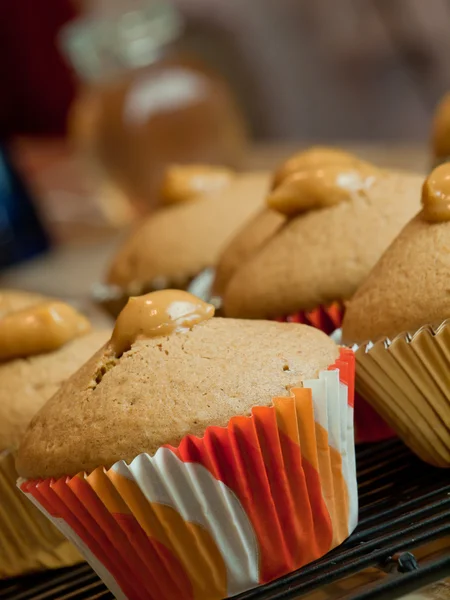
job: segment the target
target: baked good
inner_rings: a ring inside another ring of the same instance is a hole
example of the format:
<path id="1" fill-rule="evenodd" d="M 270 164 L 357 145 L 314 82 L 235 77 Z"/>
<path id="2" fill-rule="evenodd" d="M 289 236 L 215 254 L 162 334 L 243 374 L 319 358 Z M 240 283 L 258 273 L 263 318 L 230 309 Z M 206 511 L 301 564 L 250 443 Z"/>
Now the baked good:
<path id="1" fill-rule="evenodd" d="M 153 454 L 164 444 L 177 445 L 186 434 L 201 435 L 209 425 L 224 427 L 234 415 L 250 415 L 250 409 L 264 398 L 263 405 L 270 405 L 273 397 L 289 395 L 289 390 L 334 362 L 338 357 L 338 348 L 330 338 L 311 328 L 273 322 L 229 320 L 216 318 L 207 320 L 188 332 L 178 331 L 164 337 L 159 335 L 134 342 L 129 355 L 118 358 L 109 348 L 103 348 L 59 390 L 33 422 L 21 447 L 19 463 L 21 475 L 33 478 L 76 474 L 80 471 L 90 471 L 100 465 L 110 466 L 120 459 L 129 461 L 142 452 Z M 132 298 L 118 319 L 115 332 L 132 304 L 143 303 L 143 297 Z M 85 423 L 86 406 L 90 406 L 90 423 Z M 239 370 L 246 374 L 243 378 L 236 375 Z M 157 398 L 166 398 L 164 403 L 157 402 Z M 124 326 L 126 332 L 132 331 L 130 326 Z M 190 294 L 184 293 L 179 296 L 189 298 Z M 53 443 L 49 452 L 48 439 Z M 130 382 L 126 387 L 120 382 Z M 261 363 L 266 370 L 261 372 Z"/>
<path id="2" fill-rule="evenodd" d="M 228 183 L 217 189 L 206 191 L 196 196 L 194 200 L 188 193 L 183 192 L 181 184 L 173 184 L 171 190 L 172 206 L 156 212 L 131 234 L 114 258 L 107 277 L 107 282 L 123 288 L 139 285 L 146 287 L 151 286 L 153 281 L 157 279 L 157 285 L 168 287 L 174 278 L 181 285 L 207 267 L 214 265 L 223 247 L 240 226 L 244 222 L 262 206 L 265 194 L 268 188 L 269 175 L 263 172 L 243 173 L 227 179 Z M 182 194 L 186 201 L 173 203 L 174 189 Z M 187 176 L 193 178 L 190 171 Z"/>
<path id="3" fill-rule="evenodd" d="M 100 570 L 114 595 L 132 597 L 136 590 L 145 590 L 149 598 L 169 599 L 186 584 L 198 595 L 217 600 L 269 581 L 318 557 L 342 541 L 356 525 L 356 489 L 351 411 L 352 351 L 339 349 L 328 336 L 316 329 L 294 324 L 213 318 L 214 307 L 181 290 L 165 290 L 131 299 L 119 316 L 111 340 L 71 377 L 31 422 L 18 453 L 17 468 L 24 478 L 20 488 L 42 504 L 38 491 L 47 489 L 46 482 L 59 477 L 60 498 L 65 498 L 65 485 L 80 501 L 66 504 L 67 511 L 77 518 L 77 505 L 84 513 L 82 528 L 47 497 L 54 520 L 65 519 L 65 528 L 83 541 L 87 561 L 103 563 Z M 124 538 L 121 520 L 134 533 Z M 170 527 L 170 542 L 166 535 L 166 527 Z M 274 551 L 282 545 L 284 553 Z"/>
<path id="4" fill-rule="evenodd" d="M 450 269 L 450 164 L 446 163 L 436 168 L 424 182 L 422 196 L 423 209 L 404 228 L 383 255 L 348 305 L 343 324 L 343 339 L 348 343 L 362 344 L 357 353 L 359 368 L 357 372 L 357 387 L 398 433 L 423 459 L 439 466 L 450 466 L 450 379 L 446 376 L 450 368 L 450 313 L 448 276 Z"/>
<path id="5" fill-rule="evenodd" d="M 304 313 L 336 303 L 340 305 L 349 300 L 383 252 L 405 223 L 418 211 L 422 177 L 412 173 L 388 171 L 360 161 L 353 157 L 353 164 L 345 153 L 341 165 L 333 154 L 333 162 L 325 153 L 323 166 L 314 168 L 303 164 L 301 154 L 297 159 L 297 171 L 291 172 L 285 179 L 276 177 L 277 184 L 267 199 L 268 208 L 281 212 L 288 220 L 234 272 L 223 294 L 223 309 L 226 316 L 248 318 L 273 318 Z M 339 321 L 333 321 L 334 326 L 339 326 Z"/>
<path id="6" fill-rule="evenodd" d="M 80 555 L 43 517 L 32 505 L 26 502 L 16 487 L 17 473 L 14 467 L 14 453 L 27 426 L 33 416 L 57 390 L 61 383 L 76 371 L 90 355 L 104 343 L 108 336 L 107 332 L 90 331 L 90 325 L 86 319 L 66 304 L 37 295 L 18 291 L 2 290 L 0 294 L 0 497 L 8 497 L 8 502 L 0 513 L 0 579 L 43 568 L 53 568 L 70 565 L 81 560 Z"/>

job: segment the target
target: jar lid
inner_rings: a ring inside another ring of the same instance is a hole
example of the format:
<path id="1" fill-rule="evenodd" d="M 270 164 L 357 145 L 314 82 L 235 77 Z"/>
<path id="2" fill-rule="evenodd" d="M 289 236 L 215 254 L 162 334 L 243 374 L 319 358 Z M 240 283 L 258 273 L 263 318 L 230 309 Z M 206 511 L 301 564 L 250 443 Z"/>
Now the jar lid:
<path id="1" fill-rule="evenodd" d="M 65 27 L 61 34 L 62 48 L 79 74 L 86 79 L 106 78 L 121 70 L 143 67 L 154 62 L 160 55 L 162 48 L 180 36 L 182 28 L 182 18 L 176 9 L 170 4 L 163 1 L 144 2 L 139 9 L 109 14 L 92 16 L 76 20 Z"/>

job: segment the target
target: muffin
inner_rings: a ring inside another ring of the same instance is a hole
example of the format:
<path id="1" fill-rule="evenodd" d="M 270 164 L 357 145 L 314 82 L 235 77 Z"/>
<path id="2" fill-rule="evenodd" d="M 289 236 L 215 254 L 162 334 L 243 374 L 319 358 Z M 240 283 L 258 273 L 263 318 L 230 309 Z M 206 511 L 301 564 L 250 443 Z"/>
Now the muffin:
<path id="1" fill-rule="evenodd" d="M 266 583 L 315 559 L 343 541 L 356 526 L 357 504 L 352 416 L 353 378 L 353 352 L 339 347 L 319 330 L 295 324 L 213 318 L 214 308 L 184 291 L 167 290 L 130 299 L 118 319 L 110 342 L 69 379 L 31 422 L 18 454 L 17 467 L 21 476 L 20 487 L 74 541 L 117 597 L 139 598 L 143 596 L 160 600 L 200 597 L 218 600 Z"/>
<path id="2" fill-rule="evenodd" d="M 223 293 L 223 309 L 226 316 L 246 318 L 279 318 L 306 321 L 319 326 L 322 318 L 314 319 L 321 312 L 331 317 L 324 328 L 330 332 L 340 325 L 340 314 L 345 302 L 350 299 L 379 257 L 403 226 L 419 209 L 419 192 L 423 179 L 417 174 L 384 170 L 354 158 L 352 163 L 345 153 L 340 163 L 337 154 L 332 159 L 325 153 L 322 166 L 311 168 L 300 154 L 296 161 L 288 161 L 275 176 L 275 185 L 267 199 L 268 208 L 279 212 L 286 217 L 285 223 L 235 270 Z M 330 306 L 338 309 L 330 315 Z"/>
<path id="3" fill-rule="evenodd" d="M 9 577 L 44 568 L 53 568 L 72 564 L 81 560 L 80 555 L 40 513 L 24 499 L 16 487 L 17 473 L 14 467 L 14 453 L 31 418 L 56 391 L 61 383 L 78 369 L 92 353 L 102 345 L 107 337 L 106 332 L 91 332 L 88 321 L 70 307 L 60 302 L 47 300 L 41 296 L 6 290 L 0 292 L 0 497 L 9 499 L 0 512 L 0 578 Z"/>
<path id="4" fill-rule="evenodd" d="M 114 257 L 107 276 L 108 293 L 119 300 L 111 308 L 116 312 L 122 308 L 129 296 L 167 287 L 186 288 L 190 281 L 205 268 L 214 266 L 223 247 L 245 221 L 262 207 L 269 185 L 269 174 L 261 172 L 239 174 L 213 167 L 189 166 L 183 167 L 179 166 L 168 171 L 162 187 L 162 194 L 169 206 L 154 213 L 130 235 Z"/>
<path id="5" fill-rule="evenodd" d="M 405 227 L 386 251 L 348 305 L 343 325 L 344 342 L 360 344 L 357 354 L 357 388 L 415 452 L 423 459 L 438 466 L 450 467 L 450 327 L 449 281 L 450 265 L 450 164 L 446 163 L 436 168 L 424 182 L 422 194 L 423 209 Z"/>

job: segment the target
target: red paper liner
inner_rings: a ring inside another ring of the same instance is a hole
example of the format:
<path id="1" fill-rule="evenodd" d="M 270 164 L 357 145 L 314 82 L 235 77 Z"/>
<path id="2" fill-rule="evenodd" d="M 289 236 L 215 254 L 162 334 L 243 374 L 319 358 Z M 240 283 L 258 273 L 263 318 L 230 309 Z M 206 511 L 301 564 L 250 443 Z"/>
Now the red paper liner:
<path id="1" fill-rule="evenodd" d="M 355 443 L 370 443 L 383 441 L 397 436 L 397 434 L 366 400 L 361 395 L 356 392 L 355 395 L 354 423 L 355 431 Z"/>
<path id="2" fill-rule="evenodd" d="M 323 331 L 328 335 L 332 334 L 336 329 L 340 328 L 342 323 L 345 309 L 344 304 L 340 302 L 335 302 L 327 306 L 321 305 L 310 311 L 300 311 L 296 313 L 275 318 L 274 320 L 281 322 L 287 322 L 304 324 L 312 326 Z"/>
<path id="3" fill-rule="evenodd" d="M 177 448 L 165 445 L 152 457 L 142 453 L 129 464 L 121 461 L 108 470 L 99 468 L 89 475 L 22 482 L 20 488 L 50 514 L 51 518 L 78 547 L 117 597 L 133 600 L 219 600 L 273 580 L 318 558 L 343 541 L 357 524 L 357 500 L 353 426 L 354 354 L 342 348 L 340 358 L 316 379 L 305 381 L 303 388 L 293 390 L 290 397 L 274 398 L 272 406 L 253 407 L 251 416 L 232 418 L 227 427 L 208 427 L 203 438 L 186 436 Z"/>

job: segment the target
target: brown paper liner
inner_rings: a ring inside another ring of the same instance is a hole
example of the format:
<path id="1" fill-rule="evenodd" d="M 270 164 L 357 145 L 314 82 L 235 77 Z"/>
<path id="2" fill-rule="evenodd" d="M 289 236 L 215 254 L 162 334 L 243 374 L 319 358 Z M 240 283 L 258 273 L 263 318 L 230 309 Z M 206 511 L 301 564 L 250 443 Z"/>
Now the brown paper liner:
<path id="1" fill-rule="evenodd" d="M 422 327 L 414 335 L 402 334 L 391 341 L 386 338 L 375 343 L 369 342 L 359 347 L 356 351 L 357 368 L 356 373 L 356 391 L 366 399 L 395 431 L 399 436 L 422 460 L 439 467 L 450 467 L 450 320 L 445 320 L 437 329 L 430 326 Z"/>
<path id="2" fill-rule="evenodd" d="M 0 456 L 0 579 L 19 575 L 28 572 L 69 566 L 81 561 L 81 557 L 77 551 L 59 532 L 38 509 L 33 506 L 16 487 L 18 475 L 15 469 L 13 455 L 9 452 L 2 452 Z"/>

